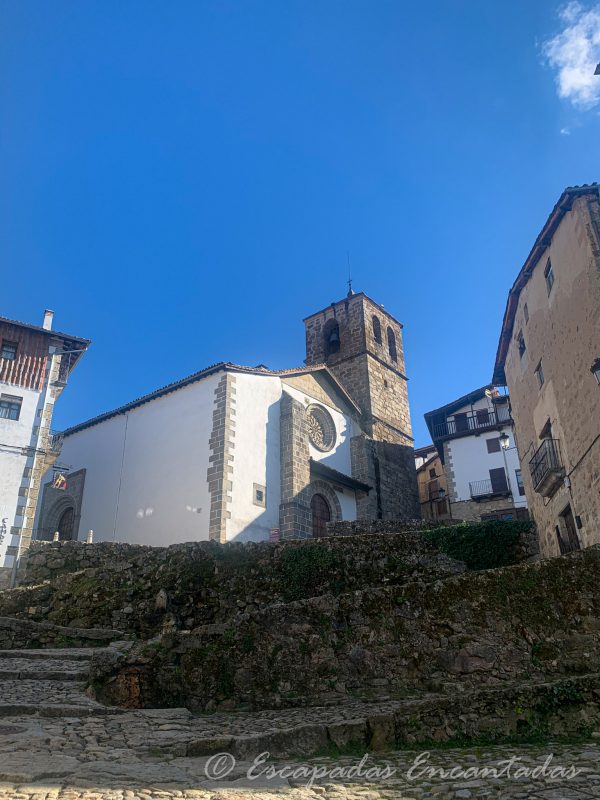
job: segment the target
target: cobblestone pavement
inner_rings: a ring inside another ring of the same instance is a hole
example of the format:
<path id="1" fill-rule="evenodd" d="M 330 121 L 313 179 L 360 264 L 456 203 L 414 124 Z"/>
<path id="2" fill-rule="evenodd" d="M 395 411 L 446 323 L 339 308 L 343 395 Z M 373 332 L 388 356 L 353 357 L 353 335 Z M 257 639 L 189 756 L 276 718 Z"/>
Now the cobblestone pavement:
<path id="1" fill-rule="evenodd" d="M 434 751 L 428 759 L 416 752 L 402 751 L 369 754 L 365 763 L 362 754 L 332 758 L 287 758 L 286 752 L 314 753 L 337 724 L 348 731 L 361 730 L 367 718 L 385 711 L 391 704 L 348 703 L 342 707 L 228 714 L 195 717 L 184 709 L 126 711 L 102 707 L 84 695 L 81 671 L 91 651 L 1 651 L 0 690 L 0 800 L 152 800 L 176 798 L 215 800 L 405 800 L 489 798 L 495 800 L 582 800 L 600 797 L 600 749 L 595 740 L 586 744 Z M 278 757 L 258 765 L 252 763 L 257 754 L 270 749 Z M 60 681 L 47 676 L 77 672 Z M 28 677 L 2 679 L 2 673 Z M 476 771 L 487 767 L 487 776 Z M 454 767 L 460 774 L 447 774 Z M 562 774 L 552 772 L 563 767 Z"/>
<path id="2" fill-rule="evenodd" d="M 29 759 L 39 762 L 36 781 L 13 781 L 0 783 L 0 799 L 5 800 L 116 800 L 188 798 L 199 800 L 325 800 L 406 800 L 487 798 L 493 800 L 596 800 L 600 795 L 600 752 L 595 744 L 574 746 L 499 747 L 476 751 L 451 749 L 433 752 L 427 760 L 421 753 L 405 751 L 370 755 L 360 768 L 362 756 L 309 759 L 303 762 L 277 760 L 267 763 L 238 762 L 226 780 L 212 781 L 206 776 L 223 762 L 216 757 L 176 758 L 161 757 L 138 759 L 134 753 L 107 749 L 95 759 L 86 762 L 80 757 L 63 755 L 57 759 L 46 749 L 28 754 Z M 428 768 L 460 769 L 462 777 L 452 779 L 439 773 L 429 778 L 424 770 Z M 573 777 L 551 778 L 551 771 L 557 767 L 574 768 L 578 773 Z M 518 769 L 541 770 L 551 753 L 553 758 L 544 775 L 519 776 Z M 501 777 L 474 775 L 472 771 L 479 767 L 497 768 Z M 268 780 L 263 776 L 253 780 L 247 777 L 269 767 L 278 772 Z M 362 776 L 339 775 L 339 769 L 362 769 Z M 65 769 L 69 772 L 62 777 L 51 776 Z M 309 779 L 313 769 L 318 771 L 313 782 Z M 512 769 L 506 766 L 512 757 Z"/>

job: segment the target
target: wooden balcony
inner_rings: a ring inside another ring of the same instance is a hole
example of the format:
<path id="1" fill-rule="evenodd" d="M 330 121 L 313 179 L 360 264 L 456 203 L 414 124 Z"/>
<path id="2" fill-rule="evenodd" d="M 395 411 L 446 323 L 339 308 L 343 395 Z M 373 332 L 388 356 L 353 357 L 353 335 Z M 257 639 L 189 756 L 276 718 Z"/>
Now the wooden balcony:
<path id="1" fill-rule="evenodd" d="M 543 496 L 548 497 L 554 494 L 565 478 L 565 471 L 560 454 L 559 441 L 555 439 L 544 439 L 541 445 L 530 460 L 529 464 L 534 490 Z"/>
<path id="2" fill-rule="evenodd" d="M 461 414 L 454 414 L 452 418 L 433 425 L 433 439 L 439 439 L 451 438 L 459 436 L 481 433 L 491 429 L 496 429 L 506 424 L 512 423 L 512 419 L 508 405 L 499 405 L 492 409 L 479 409 L 475 411 Z"/>
<path id="3" fill-rule="evenodd" d="M 46 372 L 47 356 L 40 356 L 24 354 L 18 354 L 15 359 L 0 358 L 0 383 L 4 383 L 40 391 L 43 386 Z"/>

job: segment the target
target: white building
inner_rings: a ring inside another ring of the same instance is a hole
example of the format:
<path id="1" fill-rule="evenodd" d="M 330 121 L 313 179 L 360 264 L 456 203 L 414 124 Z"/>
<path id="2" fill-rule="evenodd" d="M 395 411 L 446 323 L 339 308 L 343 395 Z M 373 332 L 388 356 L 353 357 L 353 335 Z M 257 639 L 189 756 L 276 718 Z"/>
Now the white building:
<path id="1" fill-rule="evenodd" d="M 386 312 L 360 293 L 309 317 L 306 349 L 323 350 L 326 361 L 294 370 L 272 371 L 262 366 L 251 368 L 222 362 L 65 431 L 59 462 L 68 477 L 68 490 L 59 492 L 47 479 L 38 514 L 38 537 L 85 538 L 88 529 L 94 530 L 94 541 L 113 540 L 159 545 L 195 540 L 240 541 L 324 535 L 328 521 L 381 516 L 419 516 L 412 441 L 406 427 L 408 408 L 401 390 L 406 380 L 397 366 L 401 355 L 401 326 Z M 374 308 L 390 331 L 396 326 L 388 364 L 384 363 L 388 344 L 380 335 L 376 353 L 366 353 L 360 323 L 371 326 Z M 370 399 L 379 396 L 383 386 L 395 396 L 398 412 L 390 422 L 380 417 Z M 349 379 L 344 383 L 336 373 L 338 359 Z M 377 371 L 363 370 L 377 355 Z M 389 423 L 389 437 L 378 433 Z M 338 305 L 333 325 L 329 319 Z M 322 329 L 319 314 L 327 321 Z"/>
<path id="2" fill-rule="evenodd" d="M 425 415 L 426 422 L 443 464 L 446 476 L 452 517 L 456 519 L 472 520 L 528 518 L 527 505 L 514 436 L 514 424 L 507 395 L 502 396 L 491 386 L 485 386 Z"/>
<path id="3" fill-rule="evenodd" d="M 46 310 L 43 323 L 40 327 L 0 317 L 0 586 L 4 586 L 11 581 L 15 562 L 30 543 L 41 478 L 55 458 L 50 433 L 50 428 L 54 404 L 64 387 L 71 371 L 89 344 L 87 340 L 52 331 L 53 312 Z"/>

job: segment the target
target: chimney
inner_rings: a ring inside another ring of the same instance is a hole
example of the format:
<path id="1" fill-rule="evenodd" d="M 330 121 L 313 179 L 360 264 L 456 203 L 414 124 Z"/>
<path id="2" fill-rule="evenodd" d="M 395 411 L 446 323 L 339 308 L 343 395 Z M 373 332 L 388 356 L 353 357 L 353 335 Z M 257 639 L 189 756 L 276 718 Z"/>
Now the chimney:
<path id="1" fill-rule="evenodd" d="M 54 313 L 52 310 L 45 309 L 44 313 L 43 328 L 46 330 L 52 330 L 52 325 Z"/>

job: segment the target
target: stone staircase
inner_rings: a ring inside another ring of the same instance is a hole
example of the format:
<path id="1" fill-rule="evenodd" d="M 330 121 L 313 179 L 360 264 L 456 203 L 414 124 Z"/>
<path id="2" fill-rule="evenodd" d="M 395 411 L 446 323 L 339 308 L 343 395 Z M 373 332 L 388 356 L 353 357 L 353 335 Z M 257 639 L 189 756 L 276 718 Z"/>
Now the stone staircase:
<path id="1" fill-rule="evenodd" d="M 109 709 L 85 695 L 92 656 L 98 648 L 32 649 L 0 650 L 0 717 L 19 715 L 34 715 L 42 717 L 65 716 L 76 717 L 106 713 Z"/>
<path id="2" fill-rule="evenodd" d="M 85 693 L 90 677 L 90 666 L 94 655 L 115 653 L 113 644 L 126 638 L 122 632 L 108 629 L 82 629 L 4 617 L 0 617 L 0 717 L 26 716 L 79 718 L 85 716 L 119 712 L 93 700 Z"/>

